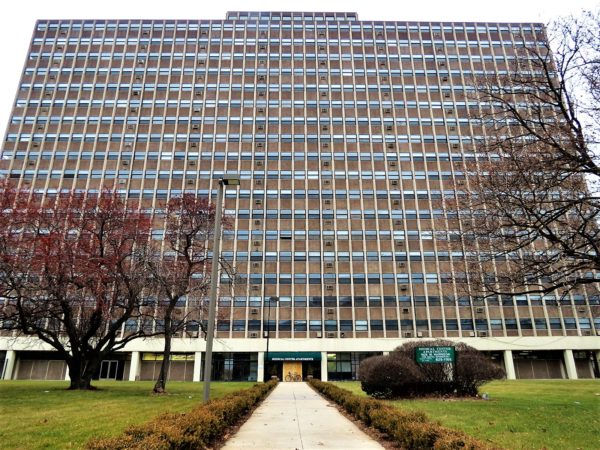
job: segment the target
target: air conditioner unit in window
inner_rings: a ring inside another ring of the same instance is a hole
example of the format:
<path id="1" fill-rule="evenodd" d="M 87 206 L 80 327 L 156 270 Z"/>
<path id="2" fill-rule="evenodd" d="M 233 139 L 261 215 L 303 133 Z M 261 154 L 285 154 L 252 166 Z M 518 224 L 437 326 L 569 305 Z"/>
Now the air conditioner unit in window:
<path id="1" fill-rule="evenodd" d="M 404 314 L 408 314 L 409 312 L 409 308 L 402 308 L 402 313 Z"/>
<path id="2" fill-rule="evenodd" d="M 331 269 L 333 268 L 333 264 L 332 262 L 328 262 L 327 264 L 326 262 L 326 268 Z"/>
<path id="3" fill-rule="evenodd" d="M 318 338 L 322 338 L 322 332 L 318 331 L 316 333 L 316 337 Z"/>
<path id="4" fill-rule="evenodd" d="M 333 242 L 329 241 L 328 241 L 324 244 L 328 247 L 332 247 L 333 246 Z"/>
<path id="5" fill-rule="evenodd" d="M 252 265 L 252 267 L 256 269 L 260 268 L 260 263 L 258 262 L 253 262 Z"/>
<path id="6" fill-rule="evenodd" d="M 577 309 L 579 313 L 584 313 L 586 312 L 586 308 L 582 307 L 580 307 Z"/>
<path id="7" fill-rule="evenodd" d="M 488 335 L 487 331 L 479 331 L 478 334 L 479 337 L 487 337 Z"/>
<path id="8" fill-rule="evenodd" d="M 448 81 L 448 77 L 447 76 L 443 76 L 442 79 L 442 81 L 447 82 Z"/>
<path id="9" fill-rule="evenodd" d="M 401 285 L 400 288 L 401 292 L 402 290 L 403 292 L 408 290 L 408 286 L 406 285 Z"/>
<path id="10" fill-rule="evenodd" d="M 251 289 L 255 291 L 258 291 L 260 289 L 260 285 L 252 285 L 252 288 Z"/>
<path id="11" fill-rule="evenodd" d="M 195 183 L 193 179 L 188 179 L 187 181 L 187 185 L 194 185 Z"/>
<path id="12" fill-rule="evenodd" d="M 120 179 L 118 183 L 120 185 L 124 185 L 126 184 L 126 180 L 122 179 Z"/>
<path id="13" fill-rule="evenodd" d="M 324 204 L 327 205 L 331 205 L 331 201 L 330 199 L 326 199 L 325 201 L 324 199 Z"/>
<path id="14" fill-rule="evenodd" d="M 129 161 L 125 160 L 123 160 L 122 163 L 123 166 L 127 166 L 129 165 Z"/>
<path id="15" fill-rule="evenodd" d="M 259 333 L 257 332 L 250 332 L 249 335 L 250 338 L 257 338 L 259 337 Z"/>
<path id="16" fill-rule="evenodd" d="M 255 182 L 256 185 L 261 185 L 263 184 L 263 180 L 261 179 L 256 179 Z"/>
<path id="17" fill-rule="evenodd" d="M 477 334 L 473 331 L 470 331 L 469 333 L 469 337 L 475 337 L 476 335 Z"/>
<path id="18" fill-rule="evenodd" d="M 330 285 L 328 285 L 324 288 L 328 291 L 332 291 L 334 290 L 334 286 Z"/>
<path id="19" fill-rule="evenodd" d="M 391 180 L 391 185 L 393 186 L 397 186 L 399 184 L 398 181 L 399 180 Z"/>
<path id="20" fill-rule="evenodd" d="M 336 333 L 334 332 L 327 332 L 326 335 L 327 338 L 334 338 L 336 337 Z"/>
<path id="21" fill-rule="evenodd" d="M 335 313 L 335 309 L 333 308 L 327 308 L 327 314 L 333 314 Z"/>
<path id="22" fill-rule="evenodd" d="M 250 313 L 250 314 L 255 315 L 257 315 L 259 311 L 258 310 L 257 308 L 251 308 Z"/>
<path id="23" fill-rule="evenodd" d="M 259 220 L 254 220 L 254 225 L 258 225 L 257 226 L 261 225 L 261 221 Z"/>
<path id="24" fill-rule="evenodd" d="M 189 163 L 190 166 L 194 166 L 196 165 L 196 161 L 194 160 L 190 160 Z"/>
<path id="25" fill-rule="evenodd" d="M 256 199 L 255 202 L 256 205 L 262 205 L 262 200 L 260 199 Z"/>
<path id="26" fill-rule="evenodd" d="M 259 160 L 257 162 L 256 160 L 256 165 L 260 167 L 261 166 L 263 166 L 263 161 Z"/>
<path id="27" fill-rule="evenodd" d="M 399 247 L 404 247 L 404 242 L 402 241 L 396 241 L 396 246 Z"/>
<path id="28" fill-rule="evenodd" d="M 261 245 L 261 241 L 253 241 L 253 246 L 259 246 Z"/>
<path id="29" fill-rule="evenodd" d="M 199 130 L 200 128 L 199 124 L 193 124 L 192 127 L 193 130 Z"/>
<path id="30" fill-rule="evenodd" d="M 324 167 L 328 167 L 330 166 L 330 162 L 328 161 L 323 161 L 323 165 Z"/>
<path id="31" fill-rule="evenodd" d="M 422 337 L 424 336 L 424 333 L 420 331 L 417 332 L 417 337 L 421 338 Z"/>
<path id="32" fill-rule="evenodd" d="M 409 338 L 412 337 L 412 332 L 410 331 L 405 331 L 403 334 L 403 335 L 405 338 Z"/>
<path id="33" fill-rule="evenodd" d="M 193 142 L 189 145 L 193 148 L 195 148 L 199 145 L 195 142 Z"/>
<path id="34" fill-rule="evenodd" d="M 402 262 L 399 262 L 398 265 L 399 268 L 402 268 L 406 267 L 406 263 Z"/>
<path id="35" fill-rule="evenodd" d="M 477 307 L 476 309 L 476 313 L 480 313 L 478 314 L 484 313 L 484 308 L 482 307 Z"/>

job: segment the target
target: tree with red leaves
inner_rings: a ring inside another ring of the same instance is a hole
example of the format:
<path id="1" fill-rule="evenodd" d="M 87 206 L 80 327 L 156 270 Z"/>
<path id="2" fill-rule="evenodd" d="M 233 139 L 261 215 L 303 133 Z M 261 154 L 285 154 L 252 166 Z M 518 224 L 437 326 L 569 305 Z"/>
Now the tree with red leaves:
<path id="1" fill-rule="evenodd" d="M 146 326 L 154 320 L 153 311 L 144 307 L 144 298 L 152 287 L 154 281 L 148 268 L 148 246 L 151 230 L 151 219 L 135 205 L 127 205 L 116 192 L 109 190 L 86 194 L 70 193 L 40 198 L 28 191 L 14 190 L 4 183 L 0 188 L 0 292 L 4 300 L 0 304 L 0 319 L 4 328 L 15 330 L 21 336 L 33 336 L 53 347 L 67 364 L 71 382 L 70 389 L 92 389 L 91 382 L 103 359 L 135 339 L 153 334 L 152 327 Z"/>
<path id="2" fill-rule="evenodd" d="M 207 244 L 213 236 L 216 211 L 215 206 L 208 201 L 190 194 L 171 198 L 166 205 L 164 239 L 159 242 L 160 248 L 155 248 L 150 263 L 150 269 L 157 287 L 159 298 L 159 311 L 164 333 L 164 347 L 161 368 L 154 387 L 154 393 L 164 393 L 168 378 L 171 355 L 171 342 L 175 333 L 193 327 L 205 330 L 208 307 L 207 293 L 211 283 L 210 276 L 212 260 L 207 249 Z M 223 269 L 231 275 L 232 269 L 223 262 L 219 261 Z"/>

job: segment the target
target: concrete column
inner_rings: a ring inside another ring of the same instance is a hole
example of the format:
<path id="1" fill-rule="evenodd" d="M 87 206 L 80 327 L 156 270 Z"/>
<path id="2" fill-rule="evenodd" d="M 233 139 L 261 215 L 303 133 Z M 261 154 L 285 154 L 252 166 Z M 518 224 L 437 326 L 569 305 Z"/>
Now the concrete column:
<path id="1" fill-rule="evenodd" d="M 131 354 L 131 358 L 128 379 L 130 381 L 139 381 L 141 361 L 140 351 L 132 351 Z"/>
<path id="2" fill-rule="evenodd" d="M 574 355 L 572 350 L 564 350 L 563 355 L 564 353 L 564 361 L 567 375 L 568 379 L 578 379 L 577 371 L 575 363 Z"/>
<path id="3" fill-rule="evenodd" d="M 16 352 L 12 350 L 8 350 L 6 353 L 3 372 L 2 373 L 2 379 L 7 380 L 12 380 L 16 359 Z"/>
<path id="4" fill-rule="evenodd" d="M 200 382 L 202 373 L 201 369 L 202 365 L 202 352 L 195 352 L 194 356 L 193 377 L 193 382 Z"/>
<path id="5" fill-rule="evenodd" d="M 259 351 L 258 354 L 257 375 L 257 381 L 260 382 L 265 382 L 269 381 L 265 379 L 265 352 Z"/>
<path id="6" fill-rule="evenodd" d="M 327 352 L 321 352 L 321 381 L 328 381 L 328 376 L 327 357 Z"/>
<path id="7" fill-rule="evenodd" d="M 511 350 L 505 350 L 503 355 L 504 357 L 504 364 L 506 373 L 506 377 L 508 380 L 512 380 L 516 379 L 516 375 L 513 358 Z"/>

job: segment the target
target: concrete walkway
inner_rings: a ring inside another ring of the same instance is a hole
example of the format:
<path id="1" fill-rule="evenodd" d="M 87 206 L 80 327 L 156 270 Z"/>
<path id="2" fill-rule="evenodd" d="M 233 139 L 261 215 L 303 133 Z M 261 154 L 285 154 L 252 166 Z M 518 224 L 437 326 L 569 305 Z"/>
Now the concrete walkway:
<path id="1" fill-rule="evenodd" d="M 281 450 L 343 449 L 384 449 L 381 445 L 365 434 L 349 420 L 339 413 L 335 406 L 312 390 L 306 383 L 280 383 L 235 435 L 229 439 L 223 449 L 228 450 L 246 449 Z"/>

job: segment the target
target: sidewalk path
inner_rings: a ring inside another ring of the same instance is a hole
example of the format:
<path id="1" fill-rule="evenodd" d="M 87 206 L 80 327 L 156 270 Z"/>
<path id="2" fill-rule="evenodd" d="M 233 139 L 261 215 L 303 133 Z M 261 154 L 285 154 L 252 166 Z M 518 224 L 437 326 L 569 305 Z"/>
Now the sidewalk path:
<path id="1" fill-rule="evenodd" d="M 382 446 L 364 433 L 340 413 L 333 404 L 323 398 L 303 382 L 280 383 L 261 405 L 256 409 L 248 421 L 226 443 L 223 450 L 252 449 L 275 450 L 352 449 L 368 450 L 373 449 L 383 450 Z"/>

